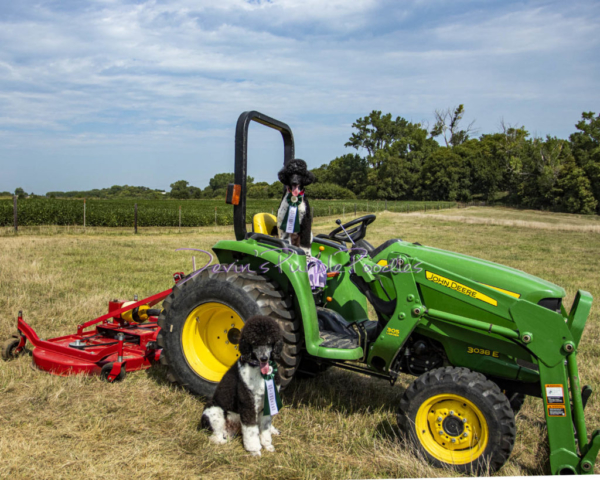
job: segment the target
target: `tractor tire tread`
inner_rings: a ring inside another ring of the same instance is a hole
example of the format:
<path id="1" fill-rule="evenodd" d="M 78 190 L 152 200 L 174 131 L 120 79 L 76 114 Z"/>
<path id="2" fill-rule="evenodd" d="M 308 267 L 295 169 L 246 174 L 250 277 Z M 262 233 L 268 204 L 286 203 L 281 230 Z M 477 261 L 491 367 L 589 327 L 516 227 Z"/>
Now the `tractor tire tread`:
<path id="1" fill-rule="evenodd" d="M 282 330 L 284 345 L 280 362 L 279 374 L 281 379 L 281 388 L 285 388 L 291 381 L 300 361 L 300 345 L 302 340 L 300 319 L 295 319 L 291 301 L 273 280 L 261 275 L 247 272 L 239 273 L 233 271 L 227 272 L 215 271 L 207 269 L 186 281 L 177 284 L 170 295 L 163 301 L 163 309 L 158 320 L 161 331 L 157 338 L 157 342 L 163 349 L 160 359 L 160 363 L 168 367 L 167 379 L 171 382 L 182 386 L 193 393 L 209 397 L 216 384 L 211 388 L 207 386 L 196 387 L 182 378 L 170 357 L 167 338 L 171 333 L 171 324 L 169 320 L 169 314 L 177 298 L 182 295 L 197 290 L 199 285 L 214 284 L 211 282 L 226 282 L 232 284 L 239 291 L 243 291 L 247 298 L 253 300 L 256 304 L 256 314 L 266 315 L 276 320 Z"/>
<path id="2" fill-rule="evenodd" d="M 413 433 L 414 421 L 411 416 L 416 398 L 425 391 L 443 384 L 456 386 L 464 392 L 468 391 L 475 392 L 484 399 L 494 413 L 499 436 L 494 436 L 496 445 L 482 454 L 487 457 L 485 462 L 481 462 L 462 465 L 440 465 L 434 458 L 432 462 L 438 466 L 453 467 L 463 472 L 480 474 L 485 473 L 487 468 L 492 472 L 498 470 L 510 456 L 516 436 L 516 429 L 513 411 L 507 398 L 497 385 L 482 374 L 462 367 L 452 367 L 448 366 L 432 370 L 418 377 L 406 390 L 401 398 L 398 416 L 399 427 L 406 433 L 415 446 L 420 447 Z"/>

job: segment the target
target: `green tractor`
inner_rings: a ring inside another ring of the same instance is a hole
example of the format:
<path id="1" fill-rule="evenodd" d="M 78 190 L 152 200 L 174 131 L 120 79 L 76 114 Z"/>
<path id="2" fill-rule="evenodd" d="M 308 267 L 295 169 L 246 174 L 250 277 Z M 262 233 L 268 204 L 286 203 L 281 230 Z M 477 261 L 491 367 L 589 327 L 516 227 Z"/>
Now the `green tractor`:
<path id="1" fill-rule="evenodd" d="M 279 367 L 284 388 L 299 371 L 316 373 L 330 365 L 390 380 L 392 386 L 401 373 L 417 376 L 403 396 L 398 409 L 398 423 L 410 441 L 432 464 L 474 474 L 498 470 L 509 457 L 515 440 L 515 414 L 526 395 L 543 398 L 550 451 L 550 467 L 552 474 L 591 474 L 600 446 L 599 429 L 588 438 L 583 411 L 592 389 L 580 386 L 576 353 L 593 300 L 589 292 L 579 291 L 569 312 L 562 303 L 566 291 L 558 286 L 518 270 L 468 256 L 397 239 L 373 247 L 364 238 L 376 215 L 367 215 L 337 226 L 327 235 L 315 235 L 311 253 L 328 267 L 327 280 L 324 288 L 312 288 L 306 264 L 311 260 L 304 250 L 287 244 L 275 236 L 276 218 L 266 213 L 253 216 L 251 233 L 246 230 L 247 137 L 251 120 L 279 131 L 284 139 L 284 164 L 294 157 L 294 138 L 288 125 L 257 112 L 244 112 L 237 121 L 235 155 L 235 184 L 229 185 L 227 202 L 233 204 L 236 240 L 220 240 L 213 248 L 219 262 L 179 282 L 163 305 L 158 342 L 163 349 L 161 361 L 168 366 L 169 378 L 197 395 L 210 396 L 224 374 L 239 356 L 237 345 L 245 320 L 258 313 L 276 318 L 284 333 L 285 345 Z M 371 304 L 378 318 L 369 319 L 367 303 Z"/>

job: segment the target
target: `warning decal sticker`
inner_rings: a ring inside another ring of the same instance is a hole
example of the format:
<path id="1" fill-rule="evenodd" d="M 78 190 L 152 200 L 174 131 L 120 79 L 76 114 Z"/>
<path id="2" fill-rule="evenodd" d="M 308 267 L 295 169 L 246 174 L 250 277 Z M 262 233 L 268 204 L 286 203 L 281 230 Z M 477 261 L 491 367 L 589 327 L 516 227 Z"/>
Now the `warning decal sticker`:
<path id="1" fill-rule="evenodd" d="M 546 384 L 545 387 L 546 396 L 547 404 L 565 404 L 564 397 L 564 393 L 563 386 L 558 384 Z"/>
<path id="2" fill-rule="evenodd" d="M 548 415 L 554 417 L 565 417 L 566 415 L 565 405 L 548 405 Z"/>

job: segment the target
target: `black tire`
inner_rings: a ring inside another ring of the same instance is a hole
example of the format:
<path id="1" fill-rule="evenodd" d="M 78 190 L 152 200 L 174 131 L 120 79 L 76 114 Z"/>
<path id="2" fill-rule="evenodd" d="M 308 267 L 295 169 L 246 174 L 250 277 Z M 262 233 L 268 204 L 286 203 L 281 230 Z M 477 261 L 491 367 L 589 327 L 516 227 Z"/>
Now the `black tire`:
<path id="1" fill-rule="evenodd" d="M 446 367 L 433 370 L 418 377 L 404 393 L 400 403 L 398 418 L 399 425 L 419 452 L 434 466 L 442 468 L 452 468 L 461 472 L 479 475 L 493 472 L 501 468 L 509 457 L 513 447 L 516 433 L 514 415 L 507 398 L 496 384 L 481 374 L 464 368 Z M 461 441 L 465 448 L 461 449 Z"/>
<path id="2" fill-rule="evenodd" d="M 526 396 L 525 394 L 508 391 L 503 391 L 508 400 L 511 407 L 515 415 L 519 412 L 523 405 L 525 401 Z"/>
<path id="3" fill-rule="evenodd" d="M 108 378 L 109 375 L 112 370 L 114 364 L 112 362 L 106 364 L 102 367 L 100 375 L 101 379 L 110 382 Z M 126 375 L 126 369 L 124 365 L 123 365 L 120 372 L 117 376 L 111 383 L 119 382 L 125 379 Z"/>
<path id="4" fill-rule="evenodd" d="M 7 361 L 18 357 L 20 355 L 17 353 L 15 353 L 15 350 L 18 346 L 20 342 L 20 338 L 11 337 L 2 344 L 1 352 L 1 356 L 4 361 Z"/>
<path id="5" fill-rule="evenodd" d="M 182 341 L 182 334 L 186 321 L 193 310 L 205 303 L 217 302 L 234 311 L 243 322 L 254 315 L 267 315 L 276 320 L 281 327 L 284 335 L 284 347 L 279 362 L 279 371 L 282 389 L 288 385 L 295 373 L 300 360 L 300 351 L 302 339 L 300 320 L 295 317 L 292 302 L 272 279 L 249 272 L 237 273 L 233 271 L 216 273 L 208 269 L 186 282 L 177 284 L 163 303 L 163 310 L 158 320 L 161 330 L 157 338 L 158 345 L 163 348 L 160 360 L 162 364 L 168 367 L 167 379 L 182 386 L 194 394 L 211 398 L 219 380 L 211 380 L 203 377 L 191 367 L 186 357 Z"/>

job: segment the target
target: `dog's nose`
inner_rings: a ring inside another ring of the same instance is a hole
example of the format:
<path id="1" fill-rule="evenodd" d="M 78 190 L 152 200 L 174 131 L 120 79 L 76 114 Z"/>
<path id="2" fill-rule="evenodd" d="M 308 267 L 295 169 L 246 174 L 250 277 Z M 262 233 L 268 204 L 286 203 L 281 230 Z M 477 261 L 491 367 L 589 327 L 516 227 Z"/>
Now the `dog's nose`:
<path id="1" fill-rule="evenodd" d="M 268 357 L 266 356 L 261 356 L 260 359 L 261 363 L 262 361 L 263 363 L 268 361 Z"/>

